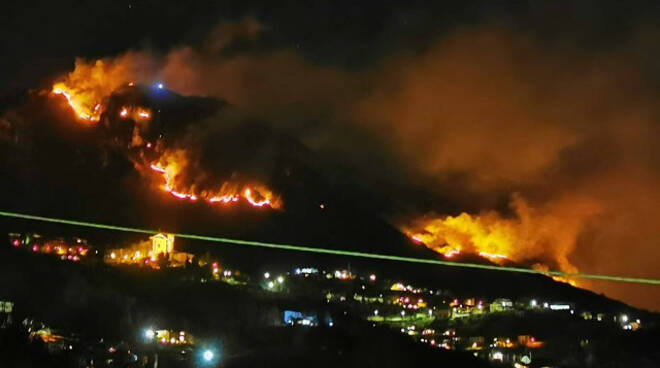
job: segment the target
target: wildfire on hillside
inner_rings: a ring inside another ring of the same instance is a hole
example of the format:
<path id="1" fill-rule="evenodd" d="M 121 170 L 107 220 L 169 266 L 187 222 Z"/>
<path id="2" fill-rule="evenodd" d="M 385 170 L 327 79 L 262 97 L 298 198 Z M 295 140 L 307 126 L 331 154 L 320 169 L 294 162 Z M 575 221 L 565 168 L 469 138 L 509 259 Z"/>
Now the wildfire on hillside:
<path id="1" fill-rule="evenodd" d="M 421 244 L 449 258 L 457 254 L 474 254 L 500 265 L 510 262 L 532 264 L 535 269 L 542 273 L 547 272 L 550 264 L 567 273 L 577 273 L 577 269 L 569 260 L 569 255 L 574 248 L 578 234 L 586 218 L 598 211 L 597 207 L 592 203 L 567 199 L 549 208 L 534 208 L 519 196 L 515 196 L 510 204 L 516 216 L 507 219 L 494 211 L 490 211 L 475 215 L 465 213 L 455 216 L 436 216 L 419 220 L 412 225 L 404 226 L 403 231 L 415 242 Z M 554 280 L 576 284 L 573 279 L 554 276 Z"/>
<path id="2" fill-rule="evenodd" d="M 102 119 L 116 119 L 123 124 L 134 124 L 132 131 L 131 148 L 148 150 L 150 159 L 145 159 L 145 154 L 138 154 L 139 157 L 130 157 L 146 178 L 153 178 L 155 173 L 163 189 L 177 199 L 192 201 L 202 201 L 212 204 L 222 204 L 226 205 L 244 202 L 255 208 L 281 208 L 282 202 L 275 194 L 264 185 L 246 180 L 237 181 L 233 179 L 216 185 L 209 178 L 211 174 L 190 162 L 191 152 L 184 148 L 168 149 L 158 142 L 154 143 L 142 136 L 142 132 L 147 130 L 153 114 L 152 110 L 145 106 L 125 104 L 115 111 L 107 108 L 110 96 L 120 88 L 135 88 L 134 79 L 140 77 L 135 71 L 135 65 L 130 65 L 133 59 L 127 59 L 107 62 L 101 60 L 91 63 L 77 59 L 74 71 L 53 85 L 51 92 L 52 96 L 63 96 L 78 118 L 86 122 L 96 123 Z M 163 90 L 163 83 L 158 83 L 154 89 Z"/>
<path id="3" fill-rule="evenodd" d="M 212 189 L 201 189 L 194 185 L 187 186 L 182 183 L 181 178 L 183 170 L 187 167 L 189 161 L 185 151 L 181 150 L 165 151 L 158 161 L 149 165 L 150 170 L 162 178 L 163 183 L 162 189 L 179 199 L 193 201 L 201 200 L 211 204 L 231 204 L 243 201 L 254 207 L 258 207 L 281 208 L 281 201 L 270 190 L 261 185 L 239 185 L 238 183 L 226 181 L 220 185 Z"/>
<path id="4" fill-rule="evenodd" d="M 52 95 L 63 96 L 81 121 L 94 123 L 98 122 L 106 107 L 107 99 L 118 87 L 132 83 L 132 75 L 137 68 L 133 59 L 127 57 L 125 62 L 107 62 L 100 60 L 93 62 L 87 62 L 80 59 L 76 60 L 74 71 L 55 83 L 51 90 Z"/>

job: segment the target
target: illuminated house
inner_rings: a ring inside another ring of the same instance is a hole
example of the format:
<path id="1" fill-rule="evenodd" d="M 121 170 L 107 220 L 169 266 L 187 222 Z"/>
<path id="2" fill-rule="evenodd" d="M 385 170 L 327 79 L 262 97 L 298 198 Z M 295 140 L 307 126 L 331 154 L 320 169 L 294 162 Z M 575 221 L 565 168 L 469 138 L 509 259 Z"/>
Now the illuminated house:
<path id="1" fill-rule="evenodd" d="M 174 236 L 171 234 L 164 235 L 162 232 L 150 237 L 152 244 L 152 255 L 165 254 L 171 255 L 174 250 Z"/>
<path id="2" fill-rule="evenodd" d="M 318 315 L 306 315 L 299 311 L 285 310 L 283 313 L 283 322 L 287 325 L 293 326 L 294 325 L 298 325 L 311 327 L 314 326 L 318 326 Z"/>
<path id="3" fill-rule="evenodd" d="M 65 260 L 77 262 L 83 260 L 87 255 L 91 249 L 87 244 L 87 240 L 77 237 L 67 238 L 59 237 L 55 238 L 47 237 L 43 237 L 38 234 L 29 234 L 9 233 L 10 244 L 13 248 L 26 250 L 35 253 L 50 254 L 58 257 L 62 260 Z"/>
<path id="4" fill-rule="evenodd" d="M 12 323 L 12 314 L 14 305 L 13 302 L 7 301 L 0 301 L 0 327 L 7 327 L 5 326 Z"/>
<path id="5" fill-rule="evenodd" d="M 508 311 L 513 310 L 513 304 L 511 300 L 503 298 L 501 298 L 493 301 L 490 305 L 490 311 L 491 313 L 498 312 L 504 312 Z"/>

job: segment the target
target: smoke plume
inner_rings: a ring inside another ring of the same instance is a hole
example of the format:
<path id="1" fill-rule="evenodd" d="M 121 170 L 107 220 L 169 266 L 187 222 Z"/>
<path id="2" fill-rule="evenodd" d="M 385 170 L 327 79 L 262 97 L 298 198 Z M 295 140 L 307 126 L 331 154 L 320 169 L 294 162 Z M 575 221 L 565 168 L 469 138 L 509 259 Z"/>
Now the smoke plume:
<path id="1" fill-rule="evenodd" d="M 656 103 L 659 92 L 645 82 L 645 38 L 636 33 L 628 44 L 604 52 L 547 46 L 540 40 L 501 27 L 487 26 L 450 31 L 422 51 L 394 53 L 360 71 L 316 64 L 292 49 L 260 50 L 258 44 L 260 33 L 268 31 L 252 18 L 241 22 L 221 24 L 202 44 L 177 48 L 162 57 L 133 52 L 107 60 L 102 64 L 129 74 L 118 81 L 140 80 L 143 75 L 158 75 L 168 87 L 182 94 L 213 96 L 225 99 L 244 115 L 265 120 L 275 128 L 295 136 L 317 152 L 330 153 L 336 158 L 351 158 L 350 166 L 360 172 L 365 186 L 390 188 L 388 180 L 407 184 L 410 191 L 429 193 L 430 199 L 441 199 L 466 212 L 406 203 L 400 192 L 386 192 L 386 196 L 404 204 L 392 219 L 406 232 L 422 231 L 430 248 L 440 249 L 454 243 L 465 250 L 500 253 L 515 261 L 539 262 L 568 271 L 625 275 L 635 277 L 660 277 L 659 232 L 657 209 L 660 204 L 660 149 L 656 143 L 659 131 Z M 639 286 L 594 282 L 588 287 L 643 307 L 660 308 L 659 293 L 653 300 Z M 483 251 L 474 234 L 485 237 L 489 246 Z M 137 67 L 123 68 L 127 65 L 149 65 L 149 74 Z M 80 61 L 75 69 L 87 70 Z M 234 47 L 239 39 L 244 48 Z"/>

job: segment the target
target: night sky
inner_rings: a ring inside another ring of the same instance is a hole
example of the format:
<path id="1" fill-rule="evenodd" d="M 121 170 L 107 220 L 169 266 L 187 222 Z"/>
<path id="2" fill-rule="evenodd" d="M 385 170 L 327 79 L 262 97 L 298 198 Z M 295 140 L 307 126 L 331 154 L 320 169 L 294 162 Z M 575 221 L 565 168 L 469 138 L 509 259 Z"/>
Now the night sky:
<path id="1" fill-rule="evenodd" d="M 564 257 L 582 272 L 660 278 L 660 166 L 659 135 L 660 56 L 660 6 L 657 2 L 585 1 L 468 1 L 446 2 L 410 1 L 281 1 L 242 1 L 19 1 L 0 4 L 1 51 L 0 96 L 6 97 L 45 88 L 74 69 L 74 60 L 105 58 L 110 64 L 132 60 L 149 66 L 148 80 L 163 80 L 175 93 L 220 98 L 235 107 L 238 116 L 265 122 L 273 129 L 294 138 L 325 162 L 346 166 L 360 186 L 374 196 L 367 204 L 396 227 L 414 224 L 420 218 L 467 213 L 493 216 L 500 220 L 521 219 L 515 226 L 520 237 L 542 239 L 526 250 L 537 256 Z M 660 295 L 655 288 L 594 282 L 588 288 L 648 308 L 660 309 Z"/>

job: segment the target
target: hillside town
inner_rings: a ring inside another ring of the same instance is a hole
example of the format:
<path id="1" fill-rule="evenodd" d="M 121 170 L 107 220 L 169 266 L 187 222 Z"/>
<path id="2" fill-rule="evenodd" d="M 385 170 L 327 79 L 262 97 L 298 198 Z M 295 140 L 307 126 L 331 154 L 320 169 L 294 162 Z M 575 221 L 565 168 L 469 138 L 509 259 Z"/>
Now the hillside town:
<path id="1" fill-rule="evenodd" d="M 210 289 L 217 283 L 265 298 L 292 299 L 304 294 L 321 303 L 287 307 L 283 301 L 267 324 L 274 328 L 310 328 L 329 329 L 338 328 L 348 316 L 357 319 L 367 327 L 387 330 L 434 349 L 460 352 L 497 366 L 518 367 L 553 367 L 570 366 L 573 360 L 588 356 L 600 348 L 605 335 L 644 331 L 646 326 L 639 316 L 624 310 L 617 312 L 587 309 L 573 302 L 535 298 L 514 299 L 506 295 L 490 300 L 473 295 L 462 295 L 459 290 L 445 290 L 423 285 L 414 285 L 403 279 L 383 279 L 378 275 L 348 268 L 334 269 L 321 269 L 313 265 L 301 265 L 289 270 L 269 269 L 260 274 L 250 274 L 224 267 L 221 259 L 177 251 L 174 235 L 159 233 L 126 248 L 97 249 L 82 238 L 53 238 L 33 233 L 27 234 L 9 233 L 9 250 L 36 257 L 46 257 L 61 262 L 79 263 L 85 268 L 101 264 L 114 268 L 138 268 L 152 274 L 179 269 L 177 277 Z M 68 357 L 78 367 L 157 367 L 167 361 L 174 361 L 181 365 L 203 363 L 210 366 L 220 362 L 219 353 L 214 349 L 211 336 L 200 336 L 180 325 L 144 325 L 130 336 L 113 340 L 100 336 L 90 338 L 57 325 L 58 321 L 41 321 L 21 313 L 22 306 L 11 300 L 2 300 L 0 304 L 1 329 L 16 329 L 30 341 L 42 343 L 50 355 Z"/>

